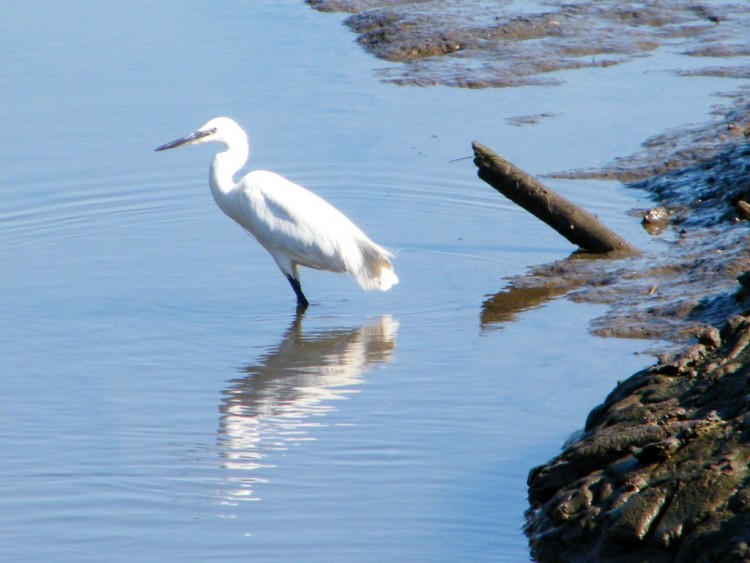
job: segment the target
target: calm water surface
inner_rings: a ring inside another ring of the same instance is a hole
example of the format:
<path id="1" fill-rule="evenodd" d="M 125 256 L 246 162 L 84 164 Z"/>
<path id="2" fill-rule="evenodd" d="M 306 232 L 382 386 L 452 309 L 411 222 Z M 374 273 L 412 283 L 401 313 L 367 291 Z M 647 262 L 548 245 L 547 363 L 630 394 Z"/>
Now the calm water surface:
<path id="1" fill-rule="evenodd" d="M 478 180 L 469 156 L 471 139 L 480 139 L 534 174 L 599 164 L 636 149 L 642 138 L 707 113 L 716 83 L 646 71 L 670 67 L 669 52 L 617 68 L 567 72 L 565 86 L 481 91 L 404 88 L 379 83 L 375 69 L 384 66 L 360 51 L 338 16 L 318 14 L 298 0 L 105 4 L 77 1 L 8 3 L 0 10 L 2 83 L 2 191 L 0 221 L 0 561 L 459 561 L 517 561 L 529 558 L 522 527 L 528 470 L 549 458 L 618 380 L 649 363 L 648 343 L 591 338 L 586 325 L 604 309 L 557 300 L 503 323 L 480 324 L 481 302 L 504 288 L 504 277 L 567 255 L 572 248 Z M 294 296 L 270 257 L 215 208 L 205 181 L 214 146 L 154 154 L 154 147 L 193 130 L 215 115 L 231 115 L 251 132 L 252 167 L 273 169 L 313 189 L 342 209 L 378 242 L 394 249 L 401 283 L 389 294 L 364 294 L 349 278 L 304 270 L 303 284 L 313 304 L 302 319 L 294 317 Z M 648 203 L 615 183 L 553 182 L 644 249 L 652 245 L 625 211 Z M 505 118 L 546 112 L 558 115 L 535 126 L 515 128 Z"/>

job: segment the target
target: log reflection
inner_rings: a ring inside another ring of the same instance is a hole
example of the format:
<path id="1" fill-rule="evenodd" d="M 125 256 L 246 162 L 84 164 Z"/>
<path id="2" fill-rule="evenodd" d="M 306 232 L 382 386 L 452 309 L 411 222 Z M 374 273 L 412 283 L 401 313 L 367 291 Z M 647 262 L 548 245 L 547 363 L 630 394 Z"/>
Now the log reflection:
<path id="1" fill-rule="evenodd" d="M 568 292 L 573 288 L 560 286 L 541 286 L 519 287 L 512 286 L 509 288 L 501 291 L 488 299 L 482 304 L 481 317 L 482 326 L 513 321 L 516 315 L 522 312 L 538 308 L 555 298 Z"/>

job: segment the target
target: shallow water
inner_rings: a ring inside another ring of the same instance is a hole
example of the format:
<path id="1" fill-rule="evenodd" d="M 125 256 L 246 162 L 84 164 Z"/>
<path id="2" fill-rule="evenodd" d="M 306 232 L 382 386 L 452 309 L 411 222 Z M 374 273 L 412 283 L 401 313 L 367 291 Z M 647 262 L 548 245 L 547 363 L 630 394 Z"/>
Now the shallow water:
<path id="1" fill-rule="evenodd" d="M 400 88 L 380 82 L 375 69 L 384 66 L 359 50 L 338 16 L 318 14 L 297 0 L 224 3 L 164 3 L 24 2 L 3 8 L 1 57 L 9 79 L 2 82 L 3 176 L 0 221 L 0 555 L 2 561 L 199 560 L 318 561 L 518 561 L 529 557 L 522 529 L 527 471 L 553 455 L 617 381 L 649 363 L 647 343 L 592 338 L 587 323 L 605 309 L 557 299 L 516 316 L 512 322 L 481 323 L 482 302 L 505 287 L 503 278 L 566 255 L 571 247 L 476 178 L 469 156 L 471 139 L 479 139 L 534 174 L 606 163 L 664 128 L 707 114 L 717 82 L 646 72 L 668 64 L 669 53 L 616 68 L 565 73 L 565 86 L 482 91 Z M 293 294 L 269 257 L 216 209 L 205 183 L 213 147 L 154 153 L 155 146 L 191 131 L 219 113 L 235 117 L 251 134 L 253 167 L 274 169 L 333 201 L 379 243 L 394 249 L 401 284 L 386 294 L 364 294 L 346 277 L 304 270 L 303 283 L 312 305 L 302 320 L 295 317 Z M 604 221 L 643 248 L 653 244 L 626 211 L 649 203 L 614 183 L 553 181 L 549 184 L 597 213 Z M 514 127 L 506 118 L 546 112 L 556 115 L 534 126 Z M 680 89 L 679 103 L 663 93 Z"/>

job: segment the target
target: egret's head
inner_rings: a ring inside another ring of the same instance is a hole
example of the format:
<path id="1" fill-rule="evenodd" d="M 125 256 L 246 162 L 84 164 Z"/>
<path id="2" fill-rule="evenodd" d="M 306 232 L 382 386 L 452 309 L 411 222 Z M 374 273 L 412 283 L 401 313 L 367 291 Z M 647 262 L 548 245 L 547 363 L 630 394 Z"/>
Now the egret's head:
<path id="1" fill-rule="evenodd" d="M 211 120 L 194 132 L 188 135 L 165 144 L 155 149 L 156 151 L 160 151 L 190 144 L 200 144 L 215 141 L 229 147 L 241 141 L 247 144 L 247 136 L 240 126 L 230 118 L 223 117 L 219 117 Z"/>

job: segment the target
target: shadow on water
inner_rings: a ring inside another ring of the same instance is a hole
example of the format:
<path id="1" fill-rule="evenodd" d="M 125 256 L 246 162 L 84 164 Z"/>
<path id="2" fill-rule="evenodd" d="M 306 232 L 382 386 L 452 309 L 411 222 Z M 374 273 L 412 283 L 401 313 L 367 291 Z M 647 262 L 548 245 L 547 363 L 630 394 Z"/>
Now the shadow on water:
<path id="1" fill-rule="evenodd" d="M 303 313 L 298 313 L 279 344 L 260 357 L 258 363 L 242 368 L 244 375 L 231 381 L 231 385 L 223 393 L 220 409 L 219 442 L 223 468 L 236 471 L 253 471 L 274 466 L 264 461 L 271 452 L 285 450 L 304 441 L 314 440 L 307 430 L 320 424 L 313 420 L 336 409 L 331 403 L 358 391 L 354 387 L 363 383 L 365 374 L 377 364 L 389 361 L 396 344 L 398 322 L 388 315 L 372 320 L 357 328 L 340 328 L 304 333 L 302 327 Z M 230 478 L 233 487 L 226 501 L 259 500 L 254 491 L 254 485 L 265 480 L 255 475 L 245 474 Z"/>

